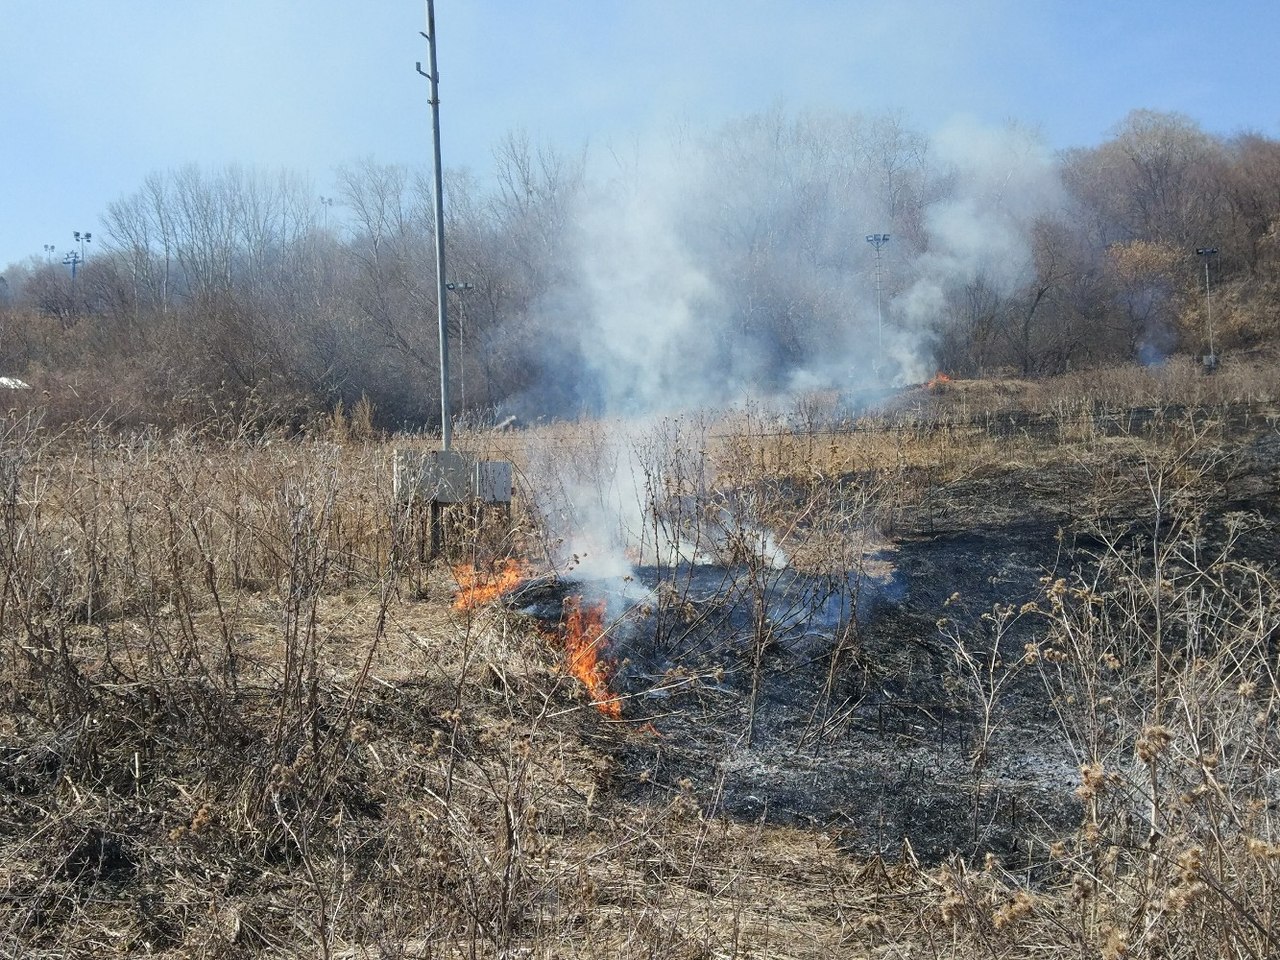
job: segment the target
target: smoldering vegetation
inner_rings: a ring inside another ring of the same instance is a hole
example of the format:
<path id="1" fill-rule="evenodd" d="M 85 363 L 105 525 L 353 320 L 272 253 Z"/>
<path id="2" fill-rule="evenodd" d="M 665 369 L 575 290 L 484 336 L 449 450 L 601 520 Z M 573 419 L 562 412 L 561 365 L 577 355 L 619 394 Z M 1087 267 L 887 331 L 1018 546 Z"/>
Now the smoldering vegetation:
<path id="1" fill-rule="evenodd" d="M 660 411 L 824 388 L 925 381 L 938 368 L 955 375 L 1041 375 L 1113 361 L 1159 362 L 1172 354 L 1207 352 L 1204 264 L 1193 251 L 1211 246 L 1217 351 L 1250 349 L 1273 342 L 1276 329 L 1280 144 L 1259 135 L 1211 136 L 1180 115 L 1135 111 L 1099 146 L 1054 153 L 1026 128 L 984 129 L 958 122 L 928 138 L 897 117 L 802 113 L 774 109 L 701 131 L 675 125 L 665 139 L 610 151 L 557 152 L 516 133 L 496 147 L 492 171 L 448 173 L 446 205 L 455 409 L 474 421 Z M 245 403 L 294 421 L 368 397 L 382 426 L 439 424 L 430 181 L 420 172 L 369 159 L 336 171 L 333 187 L 320 187 L 288 172 L 190 167 L 156 174 L 107 206 L 78 276 L 37 259 L 7 268 L 0 304 L 0 370 L 50 392 L 67 418 L 108 408 L 122 419 L 177 422 Z M 892 236 L 881 252 L 879 292 L 868 232 Z"/>
<path id="2" fill-rule="evenodd" d="M 558 424 L 521 432 L 458 432 L 465 448 L 518 464 L 519 490 L 510 519 L 458 507 L 448 517 L 450 560 L 471 573 L 519 561 L 527 579 L 504 603 L 458 605 L 454 570 L 422 558 L 423 513 L 391 496 L 392 445 L 377 437 L 367 414 L 334 416 L 305 437 L 263 430 L 256 417 L 173 431 L 120 432 L 102 420 L 59 431 L 32 414 L 0 417 L 0 939 L 11 957 L 146 955 L 193 957 L 916 955 L 939 958 L 1058 954 L 1268 957 L 1275 951 L 1280 874 L 1276 534 L 1280 423 L 1270 365 L 1234 363 L 1208 378 L 1187 361 L 1134 368 L 1027 383 L 956 381 L 902 392 L 891 409 L 841 421 L 838 396 L 645 421 Z M 610 589 L 620 597 L 598 616 L 597 686 L 579 683 L 563 627 Z"/>

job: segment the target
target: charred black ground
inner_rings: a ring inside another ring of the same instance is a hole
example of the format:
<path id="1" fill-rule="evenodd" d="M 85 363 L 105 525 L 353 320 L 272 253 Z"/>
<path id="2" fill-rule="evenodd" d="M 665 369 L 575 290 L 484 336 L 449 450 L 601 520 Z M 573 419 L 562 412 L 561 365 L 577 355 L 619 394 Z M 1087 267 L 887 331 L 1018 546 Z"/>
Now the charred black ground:
<path id="1" fill-rule="evenodd" d="M 936 623 L 952 593 L 991 603 L 1030 600 L 1057 561 L 1052 527 L 1027 530 L 900 538 L 889 551 L 896 572 L 886 582 L 830 583 L 789 570 L 771 570 L 764 577 L 729 567 L 642 568 L 636 579 L 652 592 L 616 614 L 608 633 L 608 655 L 615 663 L 613 687 L 625 700 L 626 721 L 654 732 L 628 738 L 619 754 L 629 772 L 624 797 L 661 800 L 671 784 L 690 779 L 710 812 L 837 833 L 851 851 L 896 855 L 905 837 L 920 858 L 938 859 L 953 851 L 1016 851 L 1034 829 L 1064 829 L 1076 812 L 1071 796 L 1077 766 L 1048 726 L 1030 682 L 1004 699 L 1008 733 L 999 737 L 980 773 L 973 763 L 976 716 L 955 684 L 951 652 Z M 604 595 L 615 585 L 566 581 L 526 611 L 552 622 L 558 617 L 557 594 Z M 767 635 L 757 649 L 757 603 L 767 607 Z M 1009 635 L 1010 657 L 1025 637 Z"/>
<path id="2" fill-rule="evenodd" d="M 1209 441 L 1168 455 L 1195 476 L 1200 502 L 1159 501 L 1150 459 L 1137 453 L 1096 465 L 1072 457 L 1033 466 L 1015 462 L 938 486 L 922 473 L 916 501 L 894 515 L 892 531 L 862 569 L 843 578 L 817 577 L 787 568 L 682 564 L 636 568 L 631 582 L 552 580 L 508 600 L 511 606 L 551 623 L 568 595 L 592 597 L 608 605 L 607 657 L 613 661 L 613 688 L 624 699 L 626 723 L 653 733 L 625 738 L 617 752 L 630 776 L 620 780 L 623 799 L 661 802 L 675 784 L 692 782 L 707 812 L 834 833 L 851 852 L 896 857 L 906 842 L 921 861 L 937 862 L 950 854 L 1024 856 L 1079 822 L 1080 756 L 1065 739 L 1037 670 L 1011 671 L 1043 633 L 1034 617 L 1013 616 L 997 630 L 992 610 L 1018 611 L 1042 599 L 1053 582 L 1088 583 L 1106 556 L 1131 551 L 1141 560 L 1153 538 L 1192 526 L 1208 554 L 1228 543 L 1237 559 L 1269 564 L 1280 546 L 1276 528 L 1280 435 L 1267 415 L 1245 408 L 1224 411 L 1139 409 L 1099 414 L 1091 425 L 1102 441 L 1210 429 Z M 995 646 L 995 674 L 1009 673 L 984 720 L 981 695 L 957 658 L 957 640 L 980 660 Z M 992 434 L 1061 438 L 1062 424 L 1045 416 L 988 417 L 982 429 Z M 863 478 L 853 475 L 832 480 L 855 487 Z"/>

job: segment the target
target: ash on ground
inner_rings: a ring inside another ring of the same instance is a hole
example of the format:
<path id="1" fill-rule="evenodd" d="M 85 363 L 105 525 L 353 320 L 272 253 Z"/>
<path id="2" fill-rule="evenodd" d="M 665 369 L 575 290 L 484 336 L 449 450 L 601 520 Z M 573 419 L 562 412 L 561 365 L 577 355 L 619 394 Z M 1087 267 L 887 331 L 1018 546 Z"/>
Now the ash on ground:
<path id="1" fill-rule="evenodd" d="M 638 569 L 631 581 L 560 583 L 530 605 L 530 613 L 554 620 L 564 596 L 576 592 L 608 602 L 607 655 L 617 663 L 612 688 L 624 698 L 624 722 L 631 733 L 618 739 L 617 755 L 627 774 L 616 781 L 625 798 L 667 802 L 676 791 L 691 791 L 707 811 L 834 832 L 852 852 L 897 856 L 906 840 L 921 861 L 994 852 L 1012 863 L 1038 841 L 1058 839 L 1080 827 L 1080 766 L 1036 669 L 1012 670 L 1037 634 L 1034 616 L 995 632 L 982 613 L 1043 598 L 1044 581 L 1096 569 L 1101 555 L 1116 549 L 1147 549 L 1161 530 L 1142 479 L 1145 461 L 1135 455 L 1110 462 L 1116 473 L 1068 458 L 1052 467 L 1022 462 L 953 480 L 897 514 L 891 545 L 872 549 L 856 574 L 822 579 L 764 562 L 744 567 L 679 564 Z M 1280 552 L 1280 451 L 1274 418 L 1223 422 L 1219 447 L 1199 452 L 1195 533 L 1200 547 L 1268 568 Z M 957 640 L 978 660 L 996 648 L 992 674 L 1004 678 L 987 726 L 975 685 L 957 658 Z M 939 628 L 944 616 L 957 628 Z"/>
<path id="2" fill-rule="evenodd" d="M 921 860 L 937 860 L 952 852 L 1016 854 L 1038 836 L 1059 835 L 1078 822 L 1078 763 L 1047 716 L 1042 688 L 1030 676 L 1001 692 L 997 722 L 986 737 L 973 696 L 956 667 L 954 646 L 937 625 L 954 593 L 980 606 L 1031 599 L 1054 560 L 1052 530 L 1034 529 L 1012 539 L 1006 527 L 998 539 L 970 533 L 904 539 L 870 556 L 857 574 L 819 578 L 787 568 L 690 565 L 639 568 L 627 581 L 555 581 L 518 597 L 515 603 L 544 621 L 557 618 L 566 595 L 608 605 L 607 656 L 613 661 L 612 690 L 623 698 L 628 735 L 618 753 L 629 775 L 620 779 L 627 798 L 661 801 L 678 789 L 692 789 L 707 811 L 834 832 L 851 851 L 896 856 L 906 839 Z M 1000 640 L 1015 660 L 1025 640 L 1015 628 Z"/>

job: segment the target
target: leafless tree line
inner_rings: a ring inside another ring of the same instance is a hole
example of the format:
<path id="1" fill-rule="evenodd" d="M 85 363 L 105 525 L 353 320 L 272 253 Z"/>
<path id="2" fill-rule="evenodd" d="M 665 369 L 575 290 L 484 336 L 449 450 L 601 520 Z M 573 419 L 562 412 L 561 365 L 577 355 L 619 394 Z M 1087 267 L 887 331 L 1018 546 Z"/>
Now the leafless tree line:
<path id="1" fill-rule="evenodd" d="M 446 183 L 455 400 L 469 414 L 527 410 L 569 415 L 603 403 L 593 351 L 592 304 L 629 288 L 602 288 L 600 268 L 585 281 L 582 262 L 641 210 L 602 273 L 622 272 L 661 242 L 697 268 L 706 294 L 690 308 L 718 313 L 680 348 L 724 366 L 749 354 L 752 381 L 781 388 L 836 353 L 851 372 L 859 366 L 849 346 L 876 334 L 874 263 L 863 233 L 891 233 L 882 266 L 886 325 L 893 341 L 924 364 L 962 375 L 1043 374 L 1083 365 L 1205 350 L 1204 265 L 1195 248 L 1213 246 L 1219 349 L 1251 347 L 1274 339 L 1280 262 L 1280 143 L 1257 134 L 1215 137 L 1180 115 L 1135 111 L 1099 146 L 1050 154 L 1028 130 L 1007 130 L 967 157 L 912 130 L 899 118 L 773 111 L 735 120 L 713 131 L 673 130 L 657 164 L 646 150 L 598 161 L 537 146 L 520 133 L 499 144 L 489 178 L 451 170 Z M 335 198 L 323 200 L 304 176 L 231 167 L 211 172 L 194 166 L 149 176 L 136 191 L 107 205 L 97 248 L 73 280 L 62 265 L 34 259 L 8 269 L 0 293 L 0 372 L 139 404 L 171 405 L 175 398 L 261 396 L 299 415 L 368 397 L 386 423 L 430 424 L 438 404 L 433 215 L 428 175 L 370 159 L 337 170 Z"/>

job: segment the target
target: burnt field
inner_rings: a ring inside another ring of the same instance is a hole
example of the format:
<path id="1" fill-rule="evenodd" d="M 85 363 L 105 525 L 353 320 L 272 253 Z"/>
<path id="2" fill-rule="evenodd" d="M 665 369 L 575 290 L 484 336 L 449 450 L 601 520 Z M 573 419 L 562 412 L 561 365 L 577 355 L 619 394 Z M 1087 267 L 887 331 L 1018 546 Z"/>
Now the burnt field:
<path id="1" fill-rule="evenodd" d="M 1280 765 L 1276 571 L 1280 422 L 1267 362 L 1202 376 L 1185 367 L 1032 384 L 942 383 L 885 397 L 874 407 L 842 397 L 634 424 L 582 423 L 459 437 L 459 445 L 517 466 L 517 502 L 511 516 L 460 508 L 448 515 L 447 558 L 423 557 L 422 510 L 393 499 L 393 447 L 340 416 L 297 439 L 236 422 L 125 436 L 98 422 L 53 434 L 34 411 L 0 421 L 0 949 L 10 956 L 772 956 L 1273 955 L 1280 946 Z"/>

